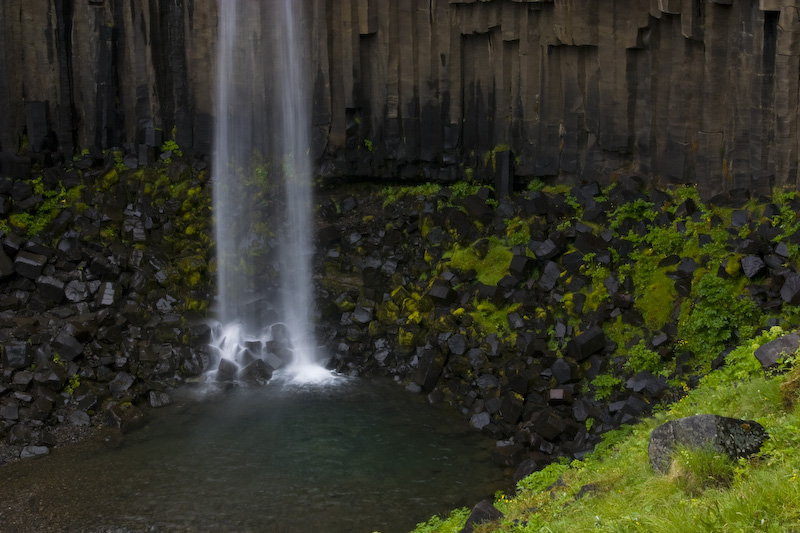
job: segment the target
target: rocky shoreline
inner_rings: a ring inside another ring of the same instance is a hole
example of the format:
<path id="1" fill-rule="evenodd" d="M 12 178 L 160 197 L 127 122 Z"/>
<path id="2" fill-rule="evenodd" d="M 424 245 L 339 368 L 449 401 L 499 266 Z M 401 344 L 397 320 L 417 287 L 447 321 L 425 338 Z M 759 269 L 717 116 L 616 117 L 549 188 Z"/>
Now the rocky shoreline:
<path id="1" fill-rule="evenodd" d="M 4 223 L 0 261 L 0 341 L 3 347 L 0 362 L 0 462 L 46 454 L 51 447 L 84 438 L 103 426 L 121 432 L 139 425 L 144 416 L 138 405 L 157 407 L 170 403 L 169 390 L 204 370 L 203 361 L 192 347 L 209 340 L 202 319 L 209 296 L 207 261 L 209 216 L 207 179 L 202 160 L 191 167 L 174 154 L 165 152 L 157 165 L 145 166 L 155 154 L 144 152 L 142 166 L 130 147 L 100 156 L 83 155 L 65 167 L 51 167 L 24 177 L 0 179 L 0 201 Z"/>

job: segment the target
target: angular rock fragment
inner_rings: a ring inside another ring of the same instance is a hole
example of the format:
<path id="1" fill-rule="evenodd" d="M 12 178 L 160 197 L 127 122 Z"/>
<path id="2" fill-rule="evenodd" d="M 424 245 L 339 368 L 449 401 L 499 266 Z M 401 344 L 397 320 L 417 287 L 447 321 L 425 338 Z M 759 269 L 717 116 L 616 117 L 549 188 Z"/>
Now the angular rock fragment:
<path id="1" fill-rule="evenodd" d="M 766 273 L 766 264 L 759 256 L 750 255 L 741 258 L 740 262 L 743 274 L 749 279 L 753 279 Z"/>
<path id="2" fill-rule="evenodd" d="M 14 262 L 14 269 L 19 275 L 32 280 L 36 280 L 41 274 L 44 267 L 47 262 L 47 258 L 43 255 L 37 254 L 24 250 L 17 253 Z"/>
<path id="3" fill-rule="evenodd" d="M 472 533 L 475 525 L 502 519 L 504 515 L 488 500 L 483 500 L 475 505 L 472 510 L 463 527 L 458 533 Z"/>
<path id="4" fill-rule="evenodd" d="M 602 329 L 598 326 L 594 326 L 571 340 L 567 346 L 567 353 L 577 361 L 582 361 L 591 355 L 600 351 L 606 346 L 606 339 Z"/>
<path id="5" fill-rule="evenodd" d="M 781 359 L 794 354 L 800 347 L 800 334 L 796 333 L 790 333 L 767 343 L 761 346 L 754 352 L 754 356 L 758 359 L 764 369 L 772 368 L 778 365 Z"/>

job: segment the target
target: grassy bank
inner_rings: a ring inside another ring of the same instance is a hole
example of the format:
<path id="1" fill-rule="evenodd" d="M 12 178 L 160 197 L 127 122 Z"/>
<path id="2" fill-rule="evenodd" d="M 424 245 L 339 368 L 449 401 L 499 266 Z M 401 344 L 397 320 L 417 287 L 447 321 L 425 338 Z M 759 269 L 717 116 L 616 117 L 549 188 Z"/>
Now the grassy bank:
<path id="1" fill-rule="evenodd" d="M 742 344 L 729 355 L 726 366 L 707 375 L 678 402 L 658 410 L 652 418 L 607 434 L 593 453 L 579 461 L 555 463 L 521 481 L 514 495 L 497 494 L 494 505 L 506 516 L 499 521 L 476 526 L 475 532 L 645 531 L 674 532 L 697 531 L 800 531 L 800 410 L 796 403 L 800 366 L 793 367 L 794 356 L 787 357 L 781 370 L 765 374 L 753 354 L 758 346 L 783 334 L 782 328 L 774 327 L 758 337 Z M 758 455 L 737 461 L 702 450 L 677 450 L 671 471 L 661 476 L 650 467 L 647 450 L 650 434 L 655 427 L 667 421 L 702 413 L 710 413 L 757 421 L 767 429 L 769 437 Z M 435 517 L 416 528 L 415 533 L 455 532 L 460 530 L 469 513 L 468 509 L 458 509 L 447 518 Z"/>

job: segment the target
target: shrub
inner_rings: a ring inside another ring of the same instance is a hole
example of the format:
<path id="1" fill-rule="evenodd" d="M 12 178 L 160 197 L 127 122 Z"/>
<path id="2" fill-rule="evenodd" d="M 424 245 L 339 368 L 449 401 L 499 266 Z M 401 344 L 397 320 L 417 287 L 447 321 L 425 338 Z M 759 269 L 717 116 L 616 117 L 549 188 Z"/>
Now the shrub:
<path id="1" fill-rule="evenodd" d="M 632 373 L 637 373 L 643 371 L 647 371 L 653 373 L 657 373 L 661 366 L 662 362 L 659 354 L 647 348 L 644 340 L 641 340 L 639 343 L 630 348 L 627 359 L 624 364 L 625 370 Z"/>

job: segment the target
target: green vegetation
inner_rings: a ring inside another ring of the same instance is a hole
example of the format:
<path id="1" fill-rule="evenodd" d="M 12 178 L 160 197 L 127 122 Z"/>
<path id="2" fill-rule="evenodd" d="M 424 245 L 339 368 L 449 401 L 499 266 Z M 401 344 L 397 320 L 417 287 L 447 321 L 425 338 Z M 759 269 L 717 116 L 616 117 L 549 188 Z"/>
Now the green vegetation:
<path id="1" fill-rule="evenodd" d="M 615 376 L 608 374 L 601 374 L 592 380 L 592 384 L 595 390 L 595 398 L 600 401 L 609 399 L 614 392 L 622 389 L 622 380 Z"/>
<path id="2" fill-rule="evenodd" d="M 474 271 L 476 280 L 487 285 L 496 285 L 502 278 L 508 274 L 508 269 L 513 255 L 507 246 L 496 238 L 479 241 L 467 247 L 462 247 L 456 244 L 449 262 L 452 267 L 462 271 Z"/>
<path id="3" fill-rule="evenodd" d="M 515 338 L 512 334 L 508 322 L 508 314 L 517 311 L 522 305 L 517 303 L 499 308 L 491 302 L 485 300 L 477 301 L 473 302 L 474 311 L 469 313 L 484 334 L 496 333 L 501 338 L 509 338 L 509 342 L 513 342 Z"/>
<path id="4" fill-rule="evenodd" d="M 783 334 L 777 327 L 741 345 L 730 354 L 728 365 L 707 375 L 698 386 L 678 402 L 660 411 L 651 419 L 607 433 L 594 452 L 581 460 L 554 463 L 520 481 L 513 497 L 498 495 L 494 505 L 506 515 L 500 522 L 476 526 L 475 532 L 609 531 L 664 531 L 668 532 L 699 531 L 789 531 L 800 527 L 800 412 L 796 403 L 800 366 L 792 367 L 791 373 L 764 375 L 752 354 L 758 346 Z M 679 449 L 674 452 L 672 470 L 664 475 L 656 474 L 649 465 L 647 448 L 651 431 L 664 422 L 700 413 L 711 413 L 758 421 L 770 434 L 760 453 L 749 459 L 733 460 L 706 450 Z M 419 525 L 415 531 L 428 533 L 458 530 L 468 514 L 460 509 L 445 520 L 435 519 Z"/>
<path id="5" fill-rule="evenodd" d="M 384 208 L 395 203 L 400 199 L 406 197 L 417 197 L 430 198 L 438 194 L 441 189 L 440 185 L 433 183 L 428 183 L 420 185 L 405 187 L 386 187 L 380 193 L 384 198 L 383 206 Z"/>

